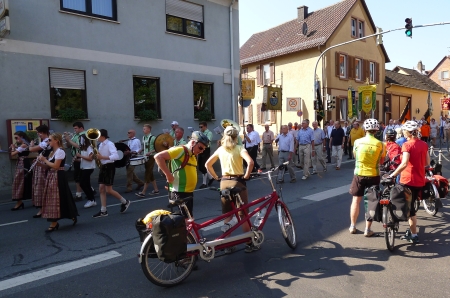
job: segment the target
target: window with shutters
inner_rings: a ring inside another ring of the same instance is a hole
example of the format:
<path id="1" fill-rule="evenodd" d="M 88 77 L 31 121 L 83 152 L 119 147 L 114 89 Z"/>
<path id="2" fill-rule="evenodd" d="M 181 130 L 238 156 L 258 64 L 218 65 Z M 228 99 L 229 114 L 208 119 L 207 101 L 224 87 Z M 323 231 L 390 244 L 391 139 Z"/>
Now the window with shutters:
<path id="1" fill-rule="evenodd" d="M 270 85 L 271 83 L 271 79 L 270 64 L 267 64 L 263 65 L 263 81 L 264 85 Z"/>
<path id="2" fill-rule="evenodd" d="M 159 78 L 150 77 L 134 76 L 133 79 L 134 106 L 134 118 L 137 119 L 141 118 L 144 115 L 149 113 L 153 114 L 153 118 L 159 119 L 161 118 L 160 99 L 160 82 Z"/>
<path id="3" fill-rule="evenodd" d="M 339 74 L 340 78 L 347 78 L 347 55 L 341 54 L 339 54 Z"/>
<path id="4" fill-rule="evenodd" d="M 210 113 L 212 118 L 214 118 L 214 100 L 213 83 L 203 82 L 193 82 L 194 114 L 194 118 L 197 119 L 203 118 L 202 114 L 206 114 Z"/>
<path id="5" fill-rule="evenodd" d="M 357 23 L 356 19 L 352 18 L 351 19 L 351 36 L 356 38 L 357 34 L 356 31 L 357 33 Z"/>
<path id="6" fill-rule="evenodd" d="M 74 70 L 55 68 L 49 68 L 50 86 L 51 114 L 51 118 L 59 118 L 59 110 L 74 109 L 83 111 L 87 114 L 86 90 L 85 79 L 85 71 L 79 70 Z"/>
<path id="7" fill-rule="evenodd" d="M 243 107 L 239 105 L 238 108 L 238 122 L 240 126 L 242 126 L 244 122 L 244 128 L 248 123 L 253 124 L 253 105 L 251 104 L 247 107 L 241 108 Z"/>
<path id="8" fill-rule="evenodd" d="M 244 79 L 248 79 L 248 68 L 244 68 L 242 69 L 241 78 Z"/>
<path id="9" fill-rule="evenodd" d="M 60 5 L 61 11 L 65 11 L 94 17 L 117 21 L 117 5 L 116 0 L 60 0 Z"/>
<path id="10" fill-rule="evenodd" d="M 177 0 L 166 0 L 166 31 L 184 35 L 196 37 L 200 38 L 204 38 L 204 27 L 203 6 L 185 1 Z"/>
<path id="11" fill-rule="evenodd" d="M 364 31 L 364 22 L 362 21 L 358 21 L 358 38 L 361 38 L 365 36 L 364 33 L 365 29 Z"/>
<path id="12" fill-rule="evenodd" d="M 376 79 L 376 63 L 374 62 L 369 62 L 369 66 L 370 72 L 369 79 L 370 83 L 374 83 Z"/>
<path id="13" fill-rule="evenodd" d="M 355 58 L 355 80 L 358 81 L 362 81 L 362 59 L 356 58 Z"/>
<path id="14" fill-rule="evenodd" d="M 442 80 L 446 80 L 449 79 L 449 71 L 442 71 L 441 74 L 441 78 Z"/>

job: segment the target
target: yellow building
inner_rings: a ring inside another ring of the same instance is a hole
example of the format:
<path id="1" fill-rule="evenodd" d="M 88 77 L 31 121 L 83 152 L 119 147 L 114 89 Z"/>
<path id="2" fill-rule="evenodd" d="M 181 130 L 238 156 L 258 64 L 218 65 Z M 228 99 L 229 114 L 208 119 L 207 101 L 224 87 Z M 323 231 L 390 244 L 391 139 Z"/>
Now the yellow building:
<path id="1" fill-rule="evenodd" d="M 391 71 L 386 69 L 386 75 L 385 80 L 386 84 L 385 119 L 387 123 L 391 119 L 409 120 L 414 119 L 419 120 L 423 117 L 427 118 L 427 109 L 432 106 L 432 117 L 439 121 L 441 111 L 440 100 L 448 92 L 436 83 L 426 75 L 415 70 L 397 66 Z"/>
<path id="2" fill-rule="evenodd" d="M 304 119 L 315 120 L 316 116 L 314 105 L 315 94 L 314 87 L 314 70 L 320 54 L 328 47 L 376 33 L 376 28 L 364 0 L 346 0 L 310 13 L 307 6 L 298 7 L 298 18 L 263 32 L 256 33 L 241 47 L 240 58 L 242 69 L 242 78 L 256 79 L 256 93 L 251 105 L 239 114 L 249 123 L 253 123 L 257 131 L 261 132 L 265 122 L 269 121 L 276 126 L 271 130 L 278 131 L 281 123 L 300 122 Z M 321 96 L 326 110 L 327 98 L 336 98 L 335 109 L 326 112 L 325 119 L 347 119 L 347 96 L 349 87 L 356 90 L 367 82 L 372 85 L 377 85 L 376 93 L 377 107 L 373 115 L 378 118 L 382 116 L 382 108 L 384 89 L 385 63 L 390 61 L 382 44 L 378 46 L 375 36 L 364 40 L 337 47 L 328 51 L 318 63 L 317 78 L 320 83 Z M 261 112 L 264 85 L 283 85 L 281 112 Z M 358 116 L 361 120 L 370 117 L 362 112 Z M 302 117 L 297 116 L 299 110 L 302 110 Z"/>

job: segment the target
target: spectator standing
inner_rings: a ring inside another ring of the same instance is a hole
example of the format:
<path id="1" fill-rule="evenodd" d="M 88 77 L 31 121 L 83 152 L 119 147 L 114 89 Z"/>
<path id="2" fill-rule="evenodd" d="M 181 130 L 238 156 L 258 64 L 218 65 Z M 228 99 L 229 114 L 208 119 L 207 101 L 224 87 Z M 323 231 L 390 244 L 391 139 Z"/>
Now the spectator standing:
<path id="1" fill-rule="evenodd" d="M 350 135 L 348 143 L 349 143 L 349 159 L 354 159 L 353 153 L 353 149 L 354 143 L 357 139 L 364 137 L 364 132 L 362 128 L 360 128 L 359 124 L 356 120 L 353 124 L 353 127 L 350 132 Z"/>
<path id="2" fill-rule="evenodd" d="M 325 145 L 325 134 L 323 130 L 319 127 L 318 128 L 318 123 L 319 122 L 315 121 L 312 124 L 313 128 L 314 142 L 314 155 L 312 155 L 312 160 L 313 170 L 312 175 L 317 174 L 317 162 L 321 162 L 320 163 L 323 167 L 323 171 L 325 172 L 327 171 L 327 167 L 325 161 L 323 157 L 323 152 L 326 150 Z"/>
<path id="3" fill-rule="evenodd" d="M 331 131 L 330 138 L 330 148 L 332 152 L 332 154 L 336 159 L 336 170 L 340 170 L 340 165 L 341 167 L 343 149 L 344 145 L 343 143 L 345 135 L 345 133 L 341 126 L 339 121 L 336 121 L 334 127 L 335 125 L 335 129 Z"/>
<path id="4" fill-rule="evenodd" d="M 278 151 L 279 165 L 287 161 L 291 162 L 294 152 L 294 140 L 292 136 L 288 130 L 288 126 L 282 124 L 281 128 L 281 132 L 278 136 L 277 141 L 278 139 Z M 288 163 L 287 168 L 291 178 L 291 183 L 296 182 L 295 172 Z M 284 183 L 284 175 L 283 178 L 277 181 L 280 183 Z"/>
<path id="5" fill-rule="evenodd" d="M 314 137 L 313 130 L 308 126 L 308 122 L 305 120 L 303 120 L 301 125 L 303 126 L 299 129 L 297 135 L 297 139 L 299 158 L 299 166 L 303 168 L 303 175 L 302 180 L 306 180 L 310 176 L 309 169 L 311 162 L 311 155 L 315 157 L 315 151 L 313 150 L 314 146 Z"/>
<path id="6" fill-rule="evenodd" d="M 269 126 L 267 123 L 265 126 L 265 130 L 262 135 L 263 148 L 262 149 L 262 165 L 261 170 L 265 170 L 266 168 L 266 164 L 267 158 L 268 156 L 271 164 L 271 168 L 275 168 L 273 157 L 273 148 L 274 134 L 270 129 L 269 131 Z"/>

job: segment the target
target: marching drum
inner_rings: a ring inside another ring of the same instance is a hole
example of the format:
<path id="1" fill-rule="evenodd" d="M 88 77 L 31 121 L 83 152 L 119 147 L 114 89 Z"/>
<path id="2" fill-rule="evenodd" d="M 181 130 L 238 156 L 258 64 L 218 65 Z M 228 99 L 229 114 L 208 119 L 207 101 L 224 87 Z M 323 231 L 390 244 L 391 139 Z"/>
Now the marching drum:
<path id="1" fill-rule="evenodd" d="M 135 157 L 130 159 L 129 165 L 133 166 L 137 166 L 145 164 L 145 163 L 148 159 L 148 157 L 146 156 L 137 156 Z"/>
<path id="2" fill-rule="evenodd" d="M 125 151 L 129 151 L 130 149 L 126 144 L 118 142 L 117 143 L 116 141 L 115 146 L 118 152 L 119 158 L 119 160 L 114 161 L 115 167 L 115 168 L 119 168 L 127 166 L 129 161 L 129 155 L 125 155 L 124 153 Z"/>

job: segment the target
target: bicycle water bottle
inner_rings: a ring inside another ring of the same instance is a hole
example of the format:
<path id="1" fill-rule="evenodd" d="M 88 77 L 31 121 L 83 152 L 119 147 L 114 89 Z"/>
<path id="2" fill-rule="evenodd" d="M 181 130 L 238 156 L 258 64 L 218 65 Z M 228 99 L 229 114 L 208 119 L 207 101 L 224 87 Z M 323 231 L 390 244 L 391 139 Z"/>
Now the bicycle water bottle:
<path id="1" fill-rule="evenodd" d="M 259 212 L 258 212 L 256 217 L 254 221 L 254 227 L 259 227 L 262 222 L 263 219 L 265 215 L 267 208 L 265 207 Z"/>

